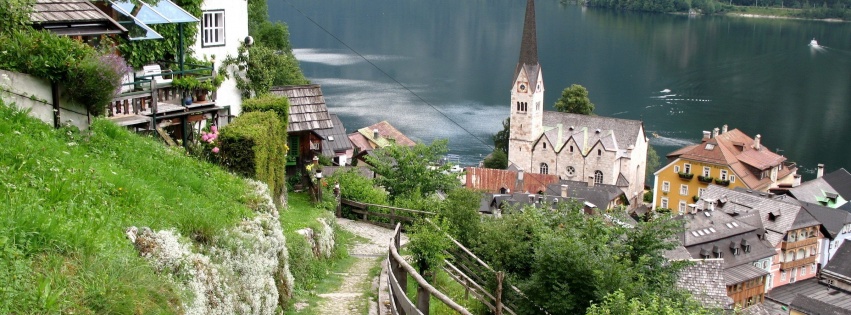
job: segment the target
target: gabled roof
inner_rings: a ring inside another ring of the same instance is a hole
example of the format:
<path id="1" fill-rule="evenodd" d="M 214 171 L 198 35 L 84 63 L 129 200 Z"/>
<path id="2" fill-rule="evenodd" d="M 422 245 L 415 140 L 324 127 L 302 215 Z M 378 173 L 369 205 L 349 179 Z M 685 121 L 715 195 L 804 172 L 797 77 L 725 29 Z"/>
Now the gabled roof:
<path id="1" fill-rule="evenodd" d="M 835 253 L 833 257 L 823 268 L 823 272 L 830 273 L 841 276 L 851 278 L 851 246 L 850 242 L 843 242 L 840 246 Z"/>
<path id="2" fill-rule="evenodd" d="M 831 185 L 831 187 L 835 189 L 845 200 L 851 200 L 851 175 L 848 171 L 843 168 L 841 168 L 835 171 L 824 175 L 822 178 Z"/>
<path id="3" fill-rule="evenodd" d="M 835 239 L 845 224 L 851 223 L 851 213 L 844 211 L 810 203 L 802 203 L 802 207 L 823 226 L 828 238 Z"/>
<path id="4" fill-rule="evenodd" d="M 712 308 L 731 309 L 733 304 L 733 300 L 727 296 L 726 287 L 722 270 L 723 261 L 719 259 L 709 259 L 705 260 L 694 260 L 693 264 L 682 269 L 679 273 L 676 285 L 679 288 L 689 291 L 695 299 L 699 301 L 705 308 Z"/>
<path id="5" fill-rule="evenodd" d="M 595 144 L 600 143 L 606 151 L 625 151 L 635 144 L 637 139 L 645 137 L 641 121 L 597 116 L 593 116 L 550 111 L 545 111 L 543 116 L 544 134 L 557 150 L 562 150 L 570 138 L 574 139 L 580 151 L 585 155 Z"/>
<path id="6" fill-rule="evenodd" d="M 618 186 L 603 184 L 595 184 L 592 188 L 587 182 L 571 181 L 565 180 L 547 185 L 546 194 L 553 196 L 561 196 L 561 189 L 563 184 L 567 186 L 567 198 L 573 198 L 582 199 L 593 204 L 598 208 L 605 209 L 612 201 L 616 201 L 624 193 Z"/>
<path id="7" fill-rule="evenodd" d="M 393 142 L 398 145 L 405 146 L 414 146 L 416 143 L 403 134 L 388 122 L 386 120 L 367 127 L 362 128 L 348 136 L 353 145 L 362 152 L 370 151 L 379 147 L 385 147 L 389 145 Z M 375 137 L 375 131 L 378 131 L 378 137 Z"/>
<path id="8" fill-rule="evenodd" d="M 831 305 L 831 311 L 822 313 L 810 313 L 812 314 L 847 314 L 851 313 L 851 294 L 819 283 L 817 278 L 811 278 L 773 288 L 766 296 L 766 298 L 783 305 L 791 306 L 797 309 L 807 308 L 808 311 L 812 311 L 821 312 L 826 310 L 820 307 L 812 309 L 808 307 L 814 301 L 819 301 L 823 303 L 822 305 Z M 799 297 L 806 297 L 799 301 Z M 833 311 L 838 309 L 839 313 Z"/>
<path id="9" fill-rule="evenodd" d="M 271 87 L 270 93 L 281 96 L 286 96 L 289 100 L 290 106 L 289 113 L 288 132 L 312 131 L 333 128 L 333 123 L 327 109 L 325 101 L 320 85 L 315 84 L 309 85 L 283 86 Z"/>
<path id="10" fill-rule="evenodd" d="M 802 183 L 801 185 L 787 189 L 788 194 L 792 196 L 796 199 L 803 202 L 818 204 L 833 204 L 840 205 L 845 203 L 845 199 L 840 196 L 836 189 L 835 189 L 822 177 Z M 832 197 L 833 202 L 830 201 Z"/>
<path id="11" fill-rule="evenodd" d="M 117 34 L 126 33 L 127 30 L 106 14 L 100 10 L 88 0 L 37 0 L 33 5 L 30 18 L 35 27 L 47 29 L 60 35 L 79 36 L 109 34 Z"/>
<path id="12" fill-rule="evenodd" d="M 335 114 L 329 114 L 333 124 L 333 128 L 316 130 L 317 134 L 323 138 L 322 143 L 322 155 L 333 157 L 339 152 L 344 152 L 353 148 L 348 136 L 345 128 L 338 116 Z"/>
<path id="13" fill-rule="evenodd" d="M 702 143 L 682 148 L 668 154 L 667 158 L 679 158 L 719 165 L 725 165 L 731 168 L 737 177 L 752 189 L 760 189 L 770 184 L 772 180 L 767 176 L 761 180 L 759 174 L 752 174 L 748 166 L 762 171 L 786 162 L 786 158 L 773 152 L 762 144 L 757 149 L 754 140 L 739 130 L 734 129 L 703 140 Z M 778 179 L 783 178 L 797 170 L 784 167 L 777 174 Z"/>
<path id="14" fill-rule="evenodd" d="M 547 186 L 559 182 L 558 176 L 548 174 L 524 173 L 524 177 L 522 181 L 523 191 L 516 191 L 516 187 L 518 183 L 518 171 L 468 167 L 464 170 L 466 178 L 465 183 L 466 189 L 479 190 L 491 193 L 500 193 L 500 190 L 504 188 L 511 192 L 524 193 L 536 193 L 539 191 L 547 191 Z"/>
<path id="15" fill-rule="evenodd" d="M 764 269 L 758 268 L 751 264 L 742 264 L 735 267 L 729 268 L 725 268 L 724 273 L 725 285 L 732 285 L 740 283 L 749 280 L 764 276 L 770 273 Z"/>

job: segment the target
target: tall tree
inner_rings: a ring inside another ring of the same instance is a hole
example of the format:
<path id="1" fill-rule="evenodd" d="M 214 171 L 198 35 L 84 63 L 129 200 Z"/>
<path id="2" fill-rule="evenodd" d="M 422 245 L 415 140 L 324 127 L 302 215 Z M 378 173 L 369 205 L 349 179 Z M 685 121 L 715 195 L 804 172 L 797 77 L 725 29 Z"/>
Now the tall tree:
<path id="1" fill-rule="evenodd" d="M 646 159 L 646 167 L 645 182 L 653 178 L 655 171 L 659 168 L 660 164 L 659 156 L 655 150 L 652 146 L 648 144 Z"/>
<path id="2" fill-rule="evenodd" d="M 510 117 L 505 119 L 502 123 L 503 129 L 495 134 L 492 138 L 494 142 L 494 149 L 501 151 L 506 154 L 508 154 L 508 149 L 510 133 Z"/>
<path id="3" fill-rule="evenodd" d="M 451 167 L 449 164 L 435 165 L 448 151 L 448 140 L 436 140 L 430 145 L 419 143 L 412 147 L 393 145 L 375 150 L 373 155 L 366 156 L 366 160 L 372 171 L 381 176 L 376 179 L 377 183 L 385 188 L 393 199 L 404 194 L 417 192 L 423 196 L 429 195 L 439 190 L 447 191 L 459 186 L 455 173 L 448 172 Z"/>
<path id="4" fill-rule="evenodd" d="M 595 105 L 590 101 L 588 92 L 586 88 L 578 84 L 574 84 L 569 87 L 564 89 L 560 98 L 555 102 L 555 108 L 557 111 L 571 113 L 587 115 L 592 115 L 595 107 Z"/>

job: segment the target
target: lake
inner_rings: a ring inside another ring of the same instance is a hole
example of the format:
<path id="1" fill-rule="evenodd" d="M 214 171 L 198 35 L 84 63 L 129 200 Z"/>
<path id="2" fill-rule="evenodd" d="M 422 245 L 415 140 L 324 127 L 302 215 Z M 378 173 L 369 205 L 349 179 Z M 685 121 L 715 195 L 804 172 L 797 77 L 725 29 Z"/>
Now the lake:
<path id="1" fill-rule="evenodd" d="M 696 16 L 627 12 L 582 7 L 553 0 L 536 1 L 539 56 L 545 83 L 545 104 L 550 110 L 564 88 L 575 83 L 587 87 L 597 115 L 643 120 L 651 144 L 662 156 L 682 146 L 700 141 L 703 132 L 725 124 L 751 135 L 761 134 L 763 144 L 798 163 L 803 176 L 813 178 L 817 162 L 826 164 L 827 173 L 841 167 L 851 170 L 851 23 L 712 16 Z M 502 128 L 500 123 L 509 115 L 510 89 L 518 57 L 526 0 L 286 0 L 269 2 L 271 20 L 288 23 L 294 51 L 307 78 L 322 86 L 330 112 L 339 114 L 349 132 L 385 119 L 414 140 L 427 142 L 443 137 L 449 139 L 451 153 L 461 155 L 463 165 L 475 164 L 491 151 L 491 135 Z M 815 50 L 807 45 L 814 37 L 823 47 Z"/>

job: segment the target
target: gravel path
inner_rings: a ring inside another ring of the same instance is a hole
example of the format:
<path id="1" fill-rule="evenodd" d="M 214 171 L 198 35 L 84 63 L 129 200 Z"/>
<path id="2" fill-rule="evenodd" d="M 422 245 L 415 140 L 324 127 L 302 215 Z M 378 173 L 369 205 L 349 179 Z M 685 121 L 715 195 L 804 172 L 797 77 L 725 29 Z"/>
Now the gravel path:
<path id="1" fill-rule="evenodd" d="M 379 263 L 376 258 L 386 256 L 389 243 L 393 231 L 366 223 L 338 218 L 337 223 L 341 228 L 366 239 L 363 243 L 355 244 L 349 248 L 349 254 L 356 258 L 356 262 L 343 274 L 345 280 L 335 292 L 318 295 L 324 299 L 319 305 L 318 314 L 358 314 L 358 308 L 366 297 L 363 292 L 364 284 L 372 283 L 371 290 L 379 290 L 379 292 L 386 292 L 386 288 L 379 289 L 379 278 L 369 279 L 369 270 Z M 382 303 L 370 302 L 369 314 L 376 315 L 389 314 Z M 407 237 L 402 234 L 402 243 L 407 243 Z M 379 300 L 387 300 L 380 295 Z M 380 303 L 382 310 L 378 309 Z M 383 269 L 382 274 L 386 274 Z"/>

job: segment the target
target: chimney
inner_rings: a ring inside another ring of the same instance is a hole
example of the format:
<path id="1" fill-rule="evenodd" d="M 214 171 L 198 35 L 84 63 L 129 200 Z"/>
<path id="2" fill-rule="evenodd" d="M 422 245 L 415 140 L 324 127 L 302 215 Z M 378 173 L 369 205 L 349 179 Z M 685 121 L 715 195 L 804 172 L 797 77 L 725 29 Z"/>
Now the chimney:
<path id="1" fill-rule="evenodd" d="M 714 138 L 718 136 L 719 132 L 719 127 L 718 129 L 717 127 L 713 129 L 712 134 L 712 138 Z"/>
<path id="2" fill-rule="evenodd" d="M 761 135 L 757 134 L 754 139 L 753 149 L 760 150 L 761 148 L 761 143 L 760 145 L 761 139 Z"/>
<path id="3" fill-rule="evenodd" d="M 703 131 L 703 139 L 701 140 L 705 141 L 709 139 L 710 139 L 711 132 L 709 131 Z"/>
<path id="4" fill-rule="evenodd" d="M 561 184 L 561 197 L 566 198 L 568 197 L 568 185 L 563 184 L 562 186 Z"/>
<path id="5" fill-rule="evenodd" d="M 517 173 L 517 177 L 514 190 L 517 192 L 523 192 L 524 190 L 524 172 L 521 168 Z"/>
<path id="6" fill-rule="evenodd" d="M 721 132 L 721 134 L 727 133 L 728 129 L 728 125 L 726 124 L 725 123 L 722 127 Z"/>
<path id="7" fill-rule="evenodd" d="M 588 176 L 588 187 L 594 187 L 595 183 L 595 179 L 594 176 Z"/>
<path id="8" fill-rule="evenodd" d="M 821 178 L 823 176 L 824 170 L 824 164 L 819 164 L 818 163 L 817 168 L 816 178 Z"/>
<path id="9" fill-rule="evenodd" d="M 380 135 L 379 136 L 379 131 L 378 129 L 374 129 L 373 132 L 373 137 L 374 139 L 378 139 Z"/>
<path id="10" fill-rule="evenodd" d="M 800 174 L 795 174 L 794 177 L 794 181 L 792 185 L 792 187 L 797 187 L 801 185 L 801 181 L 802 177 Z"/>

